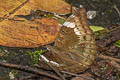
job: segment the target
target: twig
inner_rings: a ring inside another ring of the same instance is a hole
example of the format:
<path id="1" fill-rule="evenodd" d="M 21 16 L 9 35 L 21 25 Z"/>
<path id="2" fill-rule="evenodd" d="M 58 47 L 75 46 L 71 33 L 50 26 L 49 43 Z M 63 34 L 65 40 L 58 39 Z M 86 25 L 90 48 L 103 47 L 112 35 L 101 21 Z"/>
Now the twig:
<path id="1" fill-rule="evenodd" d="M 35 75 L 31 76 L 29 76 L 18 79 L 21 80 L 27 80 L 37 78 L 41 78 L 39 76 Z"/>
<path id="2" fill-rule="evenodd" d="M 43 60 L 41 61 L 45 61 L 43 62 L 48 65 L 50 68 L 56 72 L 58 76 L 60 76 L 62 80 L 66 80 L 64 76 L 61 75 L 59 71 L 52 67 L 50 63 L 46 62 L 41 56 L 39 57 Z"/>
<path id="3" fill-rule="evenodd" d="M 8 14 L 4 15 L 4 17 L 8 17 L 12 14 L 16 12 L 16 11 L 22 7 L 27 3 L 30 1 L 28 0 L 27 0 L 21 4 L 16 8 Z"/>
<path id="4" fill-rule="evenodd" d="M 63 20 L 65 20 L 67 19 L 63 17 L 56 14 L 54 16 L 57 18 L 59 18 Z"/>
<path id="5" fill-rule="evenodd" d="M 111 61 L 111 64 L 115 67 L 120 71 L 120 65 L 114 61 Z"/>
<path id="6" fill-rule="evenodd" d="M 112 60 L 111 61 L 112 66 L 116 67 L 119 71 L 120 70 L 120 66 L 119 62 L 120 64 L 120 59 L 112 58 L 114 57 L 107 56 L 100 54 L 102 55 L 97 56 L 100 58 L 108 60 Z M 117 64 L 117 62 L 118 62 L 118 63 Z"/>
<path id="7" fill-rule="evenodd" d="M 118 6 L 114 6 L 115 9 L 119 15 L 120 18 L 120 12 L 118 8 L 116 7 Z"/>
<path id="8" fill-rule="evenodd" d="M 23 71 L 28 72 L 33 74 L 42 75 L 53 79 L 60 80 L 62 80 L 60 78 L 55 75 L 47 73 L 48 72 L 44 72 L 37 69 L 26 66 L 16 65 L 17 64 L 12 64 L 1 62 L 0 61 L 0 66 L 8 68 L 11 68 Z"/>
<path id="9" fill-rule="evenodd" d="M 13 14 L 22 7 L 27 3 L 30 1 L 28 0 L 27 0 L 21 4 L 16 8 L 7 14 L 6 13 L 3 17 L 5 18 L 1 18 L 0 21 L 0 22 L 4 20 L 5 19 L 6 19 L 11 15 Z"/>
<path id="10" fill-rule="evenodd" d="M 78 77 L 85 78 L 83 79 L 90 80 L 95 80 L 92 78 L 87 78 L 89 77 L 79 75 L 72 73 L 64 71 L 61 72 L 71 75 Z"/>
<path id="11" fill-rule="evenodd" d="M 115 58 L 108 56 L 106 56 L 101 54 L 97 57 L 104 59 L 107 59 L 113 61 L 119 62 L 120 64 L 120 59 Z"/>

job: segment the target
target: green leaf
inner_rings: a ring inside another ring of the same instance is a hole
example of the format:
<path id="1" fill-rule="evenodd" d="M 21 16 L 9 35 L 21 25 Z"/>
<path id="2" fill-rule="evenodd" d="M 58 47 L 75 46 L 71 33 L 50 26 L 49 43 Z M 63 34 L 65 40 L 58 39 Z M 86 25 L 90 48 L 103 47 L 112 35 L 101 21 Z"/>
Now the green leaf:
<path id="1" fill-rule="evenodd" d="M 96 32 L 99 31 L 104 30 L 104 28 L 100 26 L 90 26 L 90 28 L 94 31 L 92 32 Z"/>
<path id="2" fill-rule="evenodd" d="M 115 45 L 120 48 L 120 40 L 119 40 L 115 42 Z"/>

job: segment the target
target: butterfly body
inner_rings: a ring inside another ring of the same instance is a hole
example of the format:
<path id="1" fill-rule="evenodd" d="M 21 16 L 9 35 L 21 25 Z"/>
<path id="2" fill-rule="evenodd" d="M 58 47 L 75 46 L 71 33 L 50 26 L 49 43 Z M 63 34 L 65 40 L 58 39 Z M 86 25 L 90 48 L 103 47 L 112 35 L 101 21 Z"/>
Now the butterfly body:
<path id="1" fill-rule="evenodd" d="M 88 68 L 89 65 L 92 64 L 93 61 L 95 57 L 96 53 L 96 48 L 95 41 L 93 33 L 89 27 L 87 21 L 86 15 L 85 14 L 85 10 L 83 9 L 79 9 L 75 14 L 71 15 L 63 25 L 63 26 L 58 34 L 57 38 L 56 38 L 54 46 L 48 46 L 48 47 L 51 52 L 47 55 L 45 54 L 46 57 L 50 60 L 55 62 L 60 65 L 56 66 L 55 64 L 50 64 L 52 65 L 56 68 L 60 70 L 61 71 L 73 72 L 75 73 L 83 71 Z"/>

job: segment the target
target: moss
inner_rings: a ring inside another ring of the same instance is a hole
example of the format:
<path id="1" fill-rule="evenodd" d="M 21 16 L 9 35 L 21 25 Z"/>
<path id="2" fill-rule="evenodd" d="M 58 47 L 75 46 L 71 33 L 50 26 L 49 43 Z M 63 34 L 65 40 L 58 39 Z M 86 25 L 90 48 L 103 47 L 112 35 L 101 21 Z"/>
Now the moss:
<path id="1" fill-rule="evenodd" d="M 40 49 L 42 50 L 37 50 L 33 52 L 27 52 L 26 54 L 30 56 L 33 60 L 34 64 L 37 64 L 39 59 L 39 56 L 47 50 L 44 50 Z"/>

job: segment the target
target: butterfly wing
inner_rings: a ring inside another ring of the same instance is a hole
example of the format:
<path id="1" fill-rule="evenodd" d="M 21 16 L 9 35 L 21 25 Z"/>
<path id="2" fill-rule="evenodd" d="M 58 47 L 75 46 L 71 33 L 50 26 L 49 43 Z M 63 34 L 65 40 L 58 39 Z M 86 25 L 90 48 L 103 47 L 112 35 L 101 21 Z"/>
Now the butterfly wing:
<path id="1" fill-rule="evenodd" d="M 52 65 L 60 70 L 64 71 L 73 72 L 80 72 L 84 70 L 91 64 L 95 57 L 96 51 L 95 41 L 94 36 L 88 25 L 87 19 L 85 14 L 85 10 L 83 9 L 78 9 L 76 13 L 70 16 L 64 24 L 64 26 L 63 26 L 58 34 L 57 38 L 56 38 L 54 46 L 49 46 L 49 49 L 52 51 L 50 60 L 53 61 L 58 64 L 57 66 L 54 64 L 52 64 Z"/>

